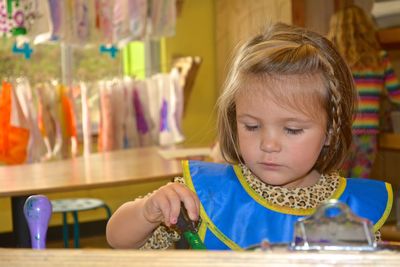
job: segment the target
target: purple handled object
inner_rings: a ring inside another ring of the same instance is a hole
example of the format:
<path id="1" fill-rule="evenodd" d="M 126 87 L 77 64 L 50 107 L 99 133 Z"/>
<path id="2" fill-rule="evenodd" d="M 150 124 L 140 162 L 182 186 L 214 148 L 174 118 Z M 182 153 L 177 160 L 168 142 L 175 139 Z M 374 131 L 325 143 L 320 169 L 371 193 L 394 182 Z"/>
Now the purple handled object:
<path id="1" fill-rule="evenodd" d="M 28 197 L 24 205 L 24 214 L 27 221 L 29 227 L 32 247 L 34 249 L 46 249 L 46 237 L 48 226 L 49 221 L 51 217 L 52 211 L 52 207 L 51 203 L 47 197 L 43 195 L 33 195 Z"/>

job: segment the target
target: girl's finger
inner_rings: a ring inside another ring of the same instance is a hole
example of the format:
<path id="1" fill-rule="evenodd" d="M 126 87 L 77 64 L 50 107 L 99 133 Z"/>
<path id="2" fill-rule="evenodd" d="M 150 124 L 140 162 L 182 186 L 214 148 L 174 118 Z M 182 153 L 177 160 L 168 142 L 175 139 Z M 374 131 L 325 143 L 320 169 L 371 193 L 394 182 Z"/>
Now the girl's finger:
<path id="1" fill-rule="evenodd" d="M 166 196 L 169 202 L 169 217 L 165 219 L 168 219 L 170 224 L 175 224 L 177 223 L 177 219 L 179 215 L 181 203 L 181 199 L 179 194 L 171 187 L 171 190 L 166 191 Z"/>
<path id="2" fill-rule="evenodd" d="M 161 213 L 163 218 L 162 219 L 164 222 L 168 227 L 171 225 L 170 222 L 170 211 L 171 207 L 170 206 L 170 202 L 165 192 L 160 192 L 157 197 L 156 202 L 157 202 L 156 204 Z"/>
<path id="3" fill-rule="evenodd" d="M 198 219 L 199 213 L 199 203 L 197 195 L 186 187 L 182 185 L 175 187 L 174 188 L 176 192 L 179 196 L 185 207 L 188 213 L 189 218 L 194 221 Z"/>

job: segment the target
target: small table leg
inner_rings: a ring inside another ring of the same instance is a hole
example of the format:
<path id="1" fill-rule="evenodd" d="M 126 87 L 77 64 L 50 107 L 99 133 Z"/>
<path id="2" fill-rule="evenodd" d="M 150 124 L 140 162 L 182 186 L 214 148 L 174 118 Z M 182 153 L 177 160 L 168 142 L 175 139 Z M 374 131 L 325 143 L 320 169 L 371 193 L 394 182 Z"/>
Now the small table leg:
<path id="1" fill-rule="evenodd" d="M 16 244 L 15 244 L 17 248 L 30 248 L 31 246 L 29 229 L 25 218 L 23 210 L 24 204 L 28 196 L 14 196 L 16 197 L 11 197 L 12 213 L 13 232 Z"/>

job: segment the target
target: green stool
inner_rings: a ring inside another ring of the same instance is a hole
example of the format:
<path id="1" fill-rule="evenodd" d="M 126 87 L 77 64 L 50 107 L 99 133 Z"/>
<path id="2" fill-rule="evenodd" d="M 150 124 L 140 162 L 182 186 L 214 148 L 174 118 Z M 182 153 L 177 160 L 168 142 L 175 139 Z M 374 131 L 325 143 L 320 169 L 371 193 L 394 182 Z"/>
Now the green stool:
<path id="1" fill-rule="evenodd" d="M 75 198 L 73 199 L 65 199 L 53 200 L 51 201 L 53 213 L 62 213 L 63 219 L 63 239 L 65 248 L 69 247 L 69 238 L 68 227 L 67 214 L 72 212 L 74 222 L 73 226 L 74 232 L 74 247 L 79 249 L 80 245 L 78 213 L 80 211 L 92 210 L 100 208 L 105 208 L 107 215 L 108 220 L 111 216 L 111 211 L 107 204 L 105 204 L 102 200 L 93 198 Z"/>

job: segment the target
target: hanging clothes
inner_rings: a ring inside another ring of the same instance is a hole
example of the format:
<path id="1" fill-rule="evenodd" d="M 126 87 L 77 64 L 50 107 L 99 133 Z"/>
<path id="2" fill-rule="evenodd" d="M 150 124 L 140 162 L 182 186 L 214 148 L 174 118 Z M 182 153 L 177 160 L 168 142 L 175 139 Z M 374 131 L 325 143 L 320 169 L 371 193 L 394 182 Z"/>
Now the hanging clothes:
<path id="1" fill-rule="evenodd" d="M 156 39 L 167 36 L 175 35 L 176 19 L 176 0 L 151 1 L 147 0 L 94 0 L 90 1 L 84 0 L 22 0 L 18 1 L 0 0 L 0 35 L 6 37 L 17 36 L 25 36 L 19 43 L 32 41 L 37 44 L 49 41 L 60 41 L 70 44 L 82 46 L 89 44 L 117 45 L 120 49 L 133 40 Z"/>
<path id="2" fill-rule="evenodd" d="M 100 121 L 99 125 L 98 146 L 98 151 L 109 151 L 113 150 L 114 144 L 114 138 L 112 124 L 113 124 L 112 119 L 113 118 L 112 113 L 112 93 L 111 89 L 107 87 L 107 81 L 99 81 L 100 103 Z"/>
<path id="3" fill-rule="evenodd" d="M 165 74 L 158 74 L 152 77 L 156 82 L 157 87 L 156 88 L 157 91 L 158 103 L 155 103 L 157 110 L 158 108 L 159 115 L 157 116 L 159 125 L 157 134 L 158 144 L 165 146 L 171 145 L 182 142 L 184 139 L 180 129 L 180 121 L 182 117 L 182 89 L 179 85 L 179 75 L 175 72 Z"/>
<path id="4" fill-rule="evenodd" d="M 112 44 L 113 42 L 113 19 L 114 1 L 116 0 L 95 0 L 95 22 L 96 28 L 100 31 L 101 37 L 99 41 L 106 44 Z"/>
<path id="5" fill-rule="evenodd" d="M 0 0 L 0 37 L 11 37 L 11 30 L 13 26 L 13 25 L 12 21 L 8 19 L 9 15 L 8 17 L 6 2 L 5 0 Z"/>
<path id="6" fill-rule="evenodd" d="M 57 89 L 58 84 L 56 81 L 52 81 L 52 83 L 42 83 L 36 84 L 35 88 L 38 94 L 39 100 L 39 110 L 38 123 L 47 149 L 47 153 L 42 160 L 46 160 L 54 158 L 62 158 L 61 151 L 62 146 L 63 142 L 61 124 L 59 116 L 59 107 L 58 102 L 59 96 L 59 92 Z"/>
<path id="7" fill-rule="evenodd" d="M 19 119 L 20 111 L 14 95 L 13 97 L 12 87 L 11 83 L 3 81 L 0 97 L 0 162 L 8 164 L 20 164 L 26 162 L 27 152 L 27 148 L 29 140 L 29 130 L 20 126 L 22 123 Z"/>
<path id="8" fill-rule="evenodd" d="M 123 117 L 124 123 L 123 121 L 124 127 L 123 125 L 124 133 L 124 148 L 131 148 L 140 146 L 139 134 L 138 132 L 136 114 L 134 103 L 132 102 L 135 93 L 133 85 L 134 85 L 134 80 L 130 78 L 126 77 L 123 82 L 124 84 L 124 113 Z"/>
<path id="9" fill-rule="evenodd" d="M 149 4 L 149 23 L 147 26 L 147 35 L 153 39 L 157 39 L 163 37 L 172 36 L 175 34 L 176 16 L 176 0 L 164 0 L 162 1 L 150 1 Z"/>
<path id="10" fill-rule="evenodd" d="M 88 88 L 86 84 L 87 83 L 81 82 L 79 84 L 81 100 L 81 107 L 82 111 L 81 122 L 82 131 L 83 147 L 83 156 L 87 156 L 91 153 L 92 149 L 92 129 L 90 116 L 90 112 L 88 100 Z"/>
<path id="11" fill-rule="evenodd" d="M 65 13 L 63 13 L 65 2 L 66 1 L 52 0 L 48 0 L 49 10 L 50 10 L 51 30 L 49 40 L 53 41 L 60 40 L 64 39 L 63 27 L 65 27 L 63 21 L 65 21 Z"/>
<path id="12" fill-rule="evenodd" d="M 59 120 L 61 123 L 61 129 L 63 144 L 62 152 L 63 157 L 76 156 L 77 152 L 77 135 L 75 115 L 73 109 L 73 108 L 68 92 L 69 89 L 63 85 L 59 85 L 58 89 L 59 91 L 59 98 L 60 98 L 59 102 L 60 106 L 58 110 L 59 110 Z"/>
<path id="13" fill-rule="evenodd" d="M 15 80 L 15 84 L 13 92 L 16 98 L 17 103 L 20 108 L 20 117 L 22 117 L 24 122 L 24 128 L 28 129 L 30 133 L 28 145 L 27 150 L 27 156 L 26 163 L 39 162 L 42 158 L 46 151 L 43 139 L 41 133 L 39 129 L 37 113 L 35 108 L 34 103 L 33 93 L 28 80 L 26 77 L 20 77 Z M 15 125 L 14 123 L 11 119 L 11 124 Z M 21 124 L 19 121 L 15 124 Z"/>
<path id="14" fill-rule="evenodd" d="M 133 83 L 132 103 L 134 107 L 136 119 L 136 125 L 139 137 L 139 141 L 141 146 L 147 146 L 155 144 L 153 140 L 151 132 L 154 127 L 154 123 L 152 119 L 151 119 L 149 103 L 150 101 L 148 91 L 149 91 L 145 81 L 140 81 L 138 80 Z"/>
<path id="15" fill-rule="evenodd" d="M 33 5 L 30 5 L 30 13 L 25 15 L 29 17 L 29 18 L 26 24 L 27 32 L 30 40 L 33 40 L 33 44 L 43 43 L 50 40 L 52 35 L 53 29 L 53 25 L 50 12 L 51 12 L 50 8 L 49 1 L 40 1 L 40 5 L 37 0 L 36 1 L 32 1 Z"/>

